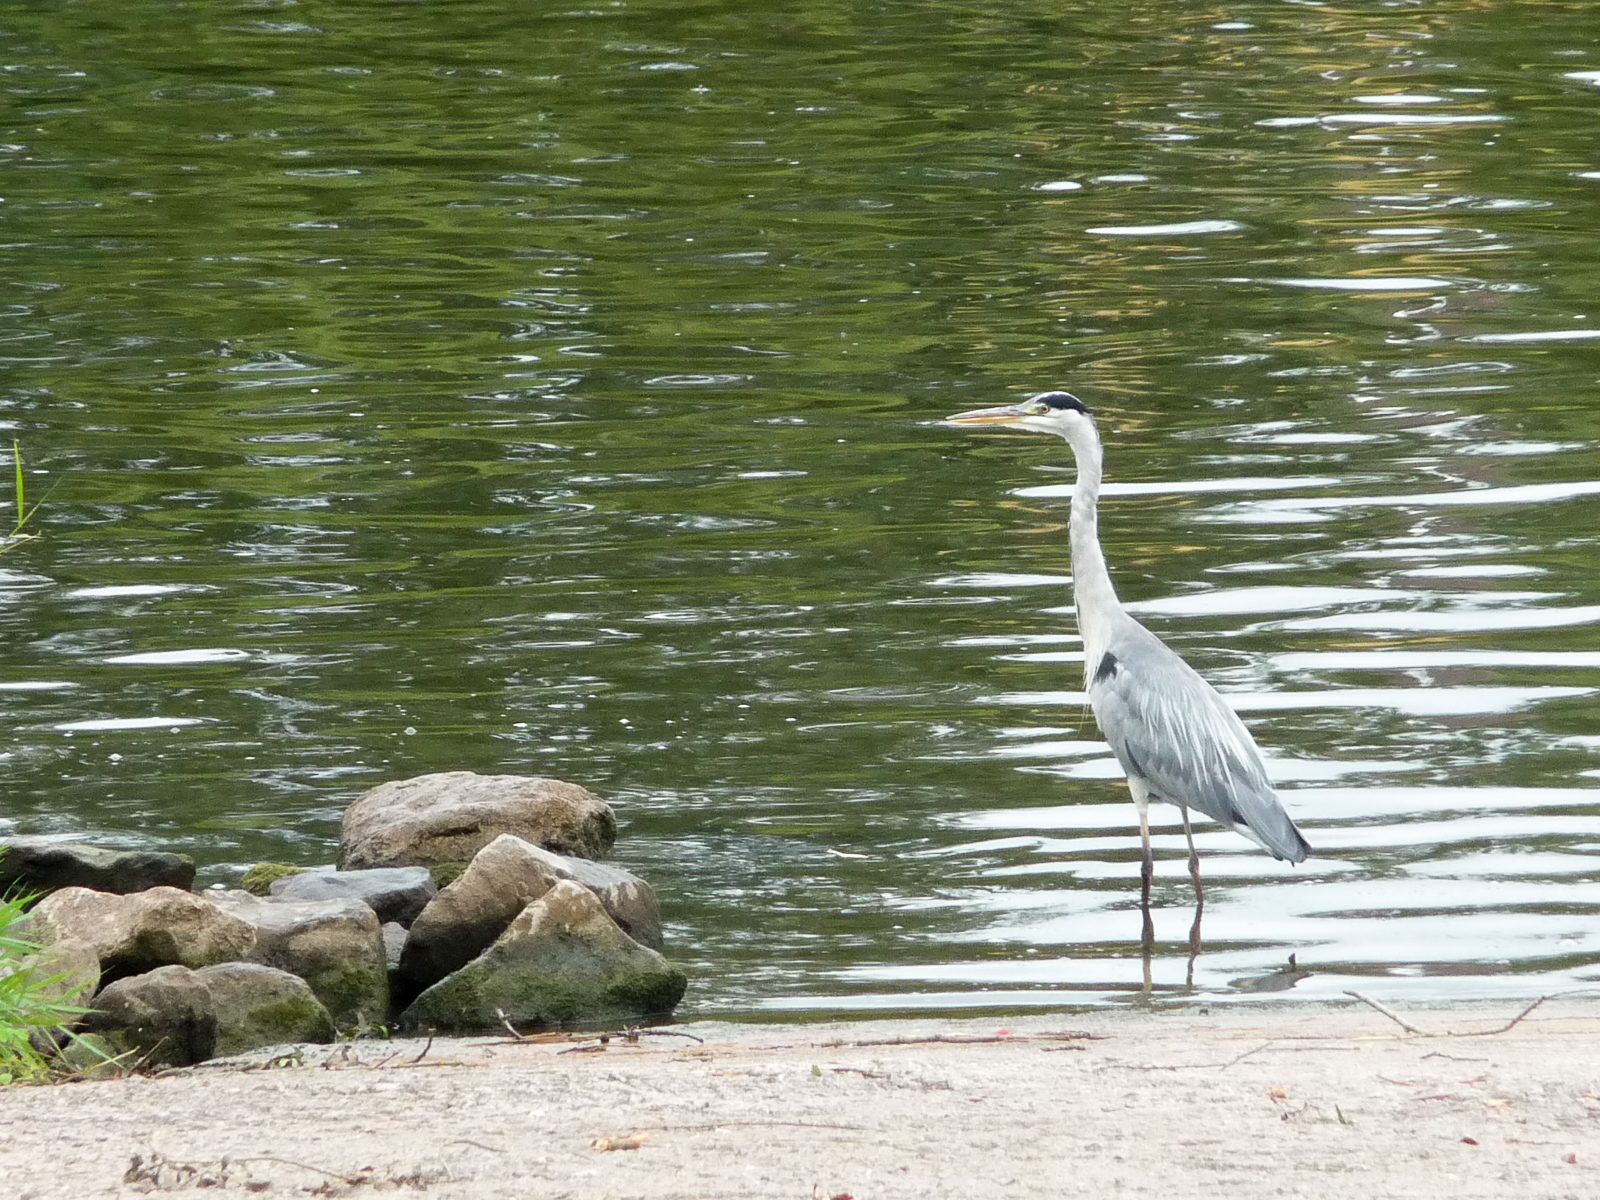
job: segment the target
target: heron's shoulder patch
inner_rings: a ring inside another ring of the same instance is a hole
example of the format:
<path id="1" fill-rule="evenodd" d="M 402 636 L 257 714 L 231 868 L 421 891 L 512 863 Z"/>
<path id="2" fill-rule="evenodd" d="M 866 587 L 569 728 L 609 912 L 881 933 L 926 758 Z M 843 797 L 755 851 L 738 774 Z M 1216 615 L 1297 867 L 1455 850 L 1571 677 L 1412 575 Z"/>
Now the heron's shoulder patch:
<path id="1" fill-rule="evenodd" d="M 1114 653 L 1107 651 L 1101 658 L 1091 681 L 1091 686 L 1105 682 L 1115 677 L 1121 667 L 1120 661 Z"/>

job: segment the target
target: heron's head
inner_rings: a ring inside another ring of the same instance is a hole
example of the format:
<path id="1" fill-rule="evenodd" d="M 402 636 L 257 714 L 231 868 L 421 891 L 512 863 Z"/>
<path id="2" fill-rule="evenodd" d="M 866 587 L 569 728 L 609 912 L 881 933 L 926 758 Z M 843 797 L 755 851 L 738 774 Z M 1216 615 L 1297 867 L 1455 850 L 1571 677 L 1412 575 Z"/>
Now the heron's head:
<path id="1" fill-rule="evenodd" d="M 1066 391 L 1051 391 L 1037 395 L 1017 404 L 966 411 L 945 418 L 946 423 L 962 426 L 997 426 L 1053 434 L 1071 440 L 1074 432 L 1094 429 L 1091 411 L 1076 397 Z"/>

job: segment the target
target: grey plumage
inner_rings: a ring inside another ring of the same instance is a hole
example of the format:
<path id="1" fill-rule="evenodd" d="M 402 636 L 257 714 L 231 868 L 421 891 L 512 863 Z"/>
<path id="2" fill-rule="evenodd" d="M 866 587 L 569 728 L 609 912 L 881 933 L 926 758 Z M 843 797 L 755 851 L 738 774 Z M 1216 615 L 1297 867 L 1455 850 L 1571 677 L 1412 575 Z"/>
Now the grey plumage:
<path id="1" fill-rule="evenodd" d="M 1308 845 L 1281 806 L 1267 778 L 1259 750 L 1247 729 L 1218 693 L 1181 658 L 1125 613 L 1121 613 L 1100 660 L 1085 667 L 1088 695 L 1100 729 L 1130 778 L 1141 779 L 1152 799 L 1191 807 L 1252 839 L 1278 858 L 1298 864 L 1310 853 Z"/>
<path id="2" fill-rule="evenodd" d="M 1217 692 L 1184 661 L 1125 611 L 1116 595 L 1099 543 L 1097 502 L 1101 479 L 1101 445 L 1092 416 L 1082 402 L 1065 392 L 1049 392 L 1019 404 L 959 413 L 946 420 L 957 425 L 998 426 L 1056 434 L 1070 444 L 1079 471 L 1072 501 L 1070 529 L 1074 600 L 1085 651 L 1085 686 L 1100 729 L 1122 765 L 1140 816 L 1146 906 L 1152 870 L 1147 810 L 1150 799 L 1178 804 L 1189 835 L 1187 810 L 1191 807 L 1251 838 L 1276 857 L 1298 864 L 1312 851 L 1274 794 L 1253 737 Z M 1197 860 L 1190 835 L 1190 867 L 1197 895 L 1203 899 Z"/>

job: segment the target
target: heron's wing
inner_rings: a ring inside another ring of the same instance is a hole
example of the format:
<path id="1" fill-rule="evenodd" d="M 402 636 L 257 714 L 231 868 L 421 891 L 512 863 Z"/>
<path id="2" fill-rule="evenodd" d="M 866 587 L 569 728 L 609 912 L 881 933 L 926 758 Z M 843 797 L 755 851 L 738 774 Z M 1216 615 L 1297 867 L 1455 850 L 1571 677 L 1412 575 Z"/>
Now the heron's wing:
<path id="1" fill-rule="evenodd" d="M 1132 620 L 1111 639 L 1088 684 L 1088 694 L 1102 732 L 1126 771 L 1141 778 L 1155 798 L 1193 808 L 1249 836 L 1279 858 L 1299 863 L 1310 849 L 1279 802 L 1269 782 L 1259 750 L 1245 726 L 1211 686 L 1156 637 Z"/>

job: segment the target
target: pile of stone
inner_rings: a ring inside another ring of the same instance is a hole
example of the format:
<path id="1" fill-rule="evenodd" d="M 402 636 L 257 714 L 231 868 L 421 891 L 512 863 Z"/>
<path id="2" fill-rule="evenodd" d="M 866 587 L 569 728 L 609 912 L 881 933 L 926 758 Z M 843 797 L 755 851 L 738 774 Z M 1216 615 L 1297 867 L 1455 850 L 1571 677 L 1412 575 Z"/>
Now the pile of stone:
<path id="1" fill-rule="evenodd" d="M 612 1027 L 667 1017 L 684 994 L 687 976 L 665 959 L 659 905 L 648 883 L 627 871 L 596 861 L 613 847 L 617 829 L 611 806 L 581 787 L 552 779 L 453 772 L 380 785 L 359 798 L 344 815 L 338 865 L 311 869 L 257 867 L 247 877 L 259 891 L 219 888 L 193 893 L 194 864 L 183 856 L 107 850 L 38 838 L 0 839 L 0 885 L 49 892 L 32 910 L 22 934 L 43 948 L 30 967 L 38 978 L 59 977 L 57 995 L 88 1009 L 78 1036 L 110 1054 L 132 1053 L 147 1062 L 183 1065 L 280 1043 L 317 1042 L 392 1026 L 407 1031 Z"/>

